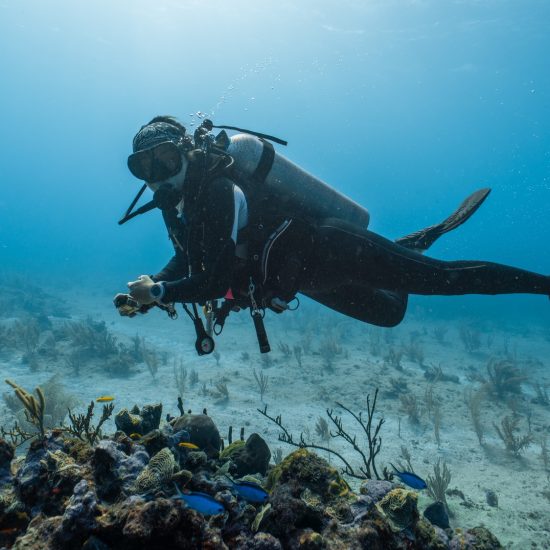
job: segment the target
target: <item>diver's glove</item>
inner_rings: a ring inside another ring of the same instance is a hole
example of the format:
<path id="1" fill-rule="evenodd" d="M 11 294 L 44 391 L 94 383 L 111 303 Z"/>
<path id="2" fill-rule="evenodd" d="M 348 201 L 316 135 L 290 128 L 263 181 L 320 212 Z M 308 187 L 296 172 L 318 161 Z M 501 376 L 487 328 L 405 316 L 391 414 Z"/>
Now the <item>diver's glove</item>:
<path id="1" fill-rule="evenodd" d="M 164 285 L 161 283 L 156 283 L 147 275 L 140 275 L 136 281 L 130 282 L 127 285 L 130 290 L 130 296 L 142 305 L 148 305 L 161 301 L 165 291 Z"/>

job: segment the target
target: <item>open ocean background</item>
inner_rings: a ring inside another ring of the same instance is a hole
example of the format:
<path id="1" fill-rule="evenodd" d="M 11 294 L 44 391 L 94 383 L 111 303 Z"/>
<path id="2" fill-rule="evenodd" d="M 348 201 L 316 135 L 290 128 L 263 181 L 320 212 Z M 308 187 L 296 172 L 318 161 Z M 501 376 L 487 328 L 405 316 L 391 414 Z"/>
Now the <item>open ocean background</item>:
<path id="1" fill-rule="evenodd" d="M 283 413 L 292 431 L 314 439 L 314 423 L 340 402 L 357 411 L 365 409 L 366 396 L 380 389 L 379 410 L 386 421 L 380 464 L 395 463 L 409 446 L 419 474 L 426 476 L 441 459 L 452 468 L 455 493 L 450 499 L 453 527 L 489 526 L 508 549 L 550 548 L 548 442 L 550 435 L 550 302 L 545 296 L 505 296 L 411 297 L 405 323 L 393 330 L 378 330 L 304 302 L 299 311 L 265 319 L 273 353 L 260 357 L 248 313 L 232 315 L 213 356 L 196 357 L 193 327 L 183 312 L 175 323 L 158 311 L 132 319 L 120 318 L 112 304 L 112 297 L 143 273 L 157 273 L 173 254 L 159 211 L 140 216 L 121 227 L 116 225 L 141 185 L 125 166 L 135 132 L 156 115 L 174 115 L 192 132 L 204 115 L 217 123 L 251 129 L 286 139 L 289 147 L 275 150 L 369 209 L 371 230 L 394 239 L 445 219 L 473 190 L 491 186 L 492 194 L 470 221 L 438 241 L 428 252 L 439 259 L 494 260 L 550 275 L 550 2 L 546 0 L 209 0 L 88 0 L 0 0 L 0 274 L 6 283 L 0 293 L 0 381 L 9 377 L 29 390 L 54 379 L 74 394 L 77 412 L 100 395 L 114 395 L 118 409 L 162 401 L 166 412 L 175 413 L 178 395 L 196 412 L 207 407 L 224 437 L 230 425 L 260 434 L 281 458 L 293 449 L 279 442 L 280 430 L 256 411 L 267 404 L 274 415 Z M 506 451 L 496 423 L 512 417 L 520 422 L 518 432 L 534 439 L 514 457 Z M 94 355 L 70 336 L 71 330 L 110 335 L 115 351 Z M 115 361 L 132 345 L 143 346 L 162 363 L 156 372 L 142 357 L 118 373 Z M 4 391 L 0 389 L 0 426 L 10 426 L 18 418 Z M 496 396 L 490 390 L 495 364 L 507 372 L 510 386 Z M 256 369 L 270 373 L 269 394 L 258 394 Z M 325 342 L 337 342 L 340 351 L 326 365 L 321 358 Z M 230 386 L 225 400 L 216 398 L 216 382 Z M 407 398 L 419 403 L 419 419 L 406 410 Z M 33 348 L 25 349 L 25 331 L 37 331 Z M 335 441 L 336 449 L 357 461 L 350 446 Z M 201 382 L 184 386 L 188 368 Z M 482 420 L 485 440 L 474 430 L 476 418 Z M 488 501 L 492 493 L 500 497 L 498 508 Z M 475 416 L 474 396 L 484 399 Z M 431 501 L 423 494 L 419 511 Z M 479 340 L 469 348 L 468 333 Z M 438 407 L 429 413 L 429 396 Z"/>
<path id="2" fill-rule="evenodd" d="M 0 87 L 2 192 L 0 198 L 0 253 L 2 269 L 27 273 L 45 282 L 83 285 L 82 291 L 107 280 L 115 293 L 139 273 L 157 271 L 171 253 L 160 216 L 150 212 L 120 228 L 116 223 L 140 184 L 125 168 L 134 132 L 156 114 L 175 114 L 188 128 L 198 110 L 220 124 L 231 124 L 277 135 L 290 141 L 283 154 L 370 209 L 372 229 L 392 239 L 445 218 L 474 188 L 492 186 L 492 196 L 470 222 L 432 247 L 431 255 L 448 259 L 483 259 L 509 263 L 545 273 L 550 272 L 548 207 L 550 203 L 550 74 L 548 67 L 550 4 L 543 0 L 429 1 L 210 1 L 4 1 L 0 1 Z M 412 303 L 431 308 L 441 315 L 464 312 L 503 317 L 534 316 L 543 323 L 550 319 L 550 309 L 542 297 L 512 297 L 413 298 Z"/>

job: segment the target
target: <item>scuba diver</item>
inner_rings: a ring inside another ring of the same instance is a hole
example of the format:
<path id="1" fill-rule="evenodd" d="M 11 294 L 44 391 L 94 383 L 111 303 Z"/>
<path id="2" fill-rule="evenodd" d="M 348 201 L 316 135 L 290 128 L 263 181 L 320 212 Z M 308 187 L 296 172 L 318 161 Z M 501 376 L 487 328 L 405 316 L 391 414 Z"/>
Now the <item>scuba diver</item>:
<path id="1" fill-rule="evenodd" d="M 274 137 L 229 126 L 215 126 L 206 118 L 191 137 L 174 117 L 158 116 L 142 127 L 133 139 L 133 152 L 128 159 L 128 168 L 134 176 L 145 182 L 119 224 L 154 208 L 161 210 L 175 253 L 167 265 L 156 275 L 142 275 L 135 281 L 128 283 L 129 293 L 115 296 L 115 304 L 121 315 L 132 316 L 157 306 L 175 316 L 174 304 L 180 302 L 193 321 L 197 335 L 196 348 L 199 355 L 210 353 L 215 346 L 211 335 L 220 333 L 229 312 L 250 308 L 261 352 L 270 351 L 263 320 L 266 309 L 279 313 L 292 309 L 297 294 L 302 294 L 336 311 L 364 322 L 384 327 L 394 327 L 404 319 L 409 294 L 441 295 L 530 293 L 550 296 L 550 277 L 506 265 L 483 261 L 444 261 L 428 257 L 423 254 L 439 237 L 461 225 L 478 209 L 491 190 L 483 188 L 469 196 L 454 213 L 442 222 L 398 239 L 394 242 L 368 230 L 369 214 L 367 210 L 303 170 L 275 151 L 271 142 L 287 143 Z M 133 212 L 134 207 L 147 186 L 154 192 L 153 200 Z M 202 305 L 207 322 L 205 329 L 196 304 Z M 227 129 L 241 132 L 229 138 Z M 215 137 L 213 128 L 222 129 Z"/>

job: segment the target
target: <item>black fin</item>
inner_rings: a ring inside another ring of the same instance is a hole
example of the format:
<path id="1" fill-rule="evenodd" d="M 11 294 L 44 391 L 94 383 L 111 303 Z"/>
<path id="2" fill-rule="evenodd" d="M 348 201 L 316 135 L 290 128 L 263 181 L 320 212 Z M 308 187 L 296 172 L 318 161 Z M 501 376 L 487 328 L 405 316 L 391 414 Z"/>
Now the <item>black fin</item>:
<path id="1" fill-rule="evenodd" d="M 442 222 L 420 230 L 396 240 L 396 243 L 407 248 L 419 251 L 425 251 L 442 235 L 456 228 L 468 220 L 481 205 L 490 193 L 491 188 L 483 188 L 468 196 L 453 213 Z"/>

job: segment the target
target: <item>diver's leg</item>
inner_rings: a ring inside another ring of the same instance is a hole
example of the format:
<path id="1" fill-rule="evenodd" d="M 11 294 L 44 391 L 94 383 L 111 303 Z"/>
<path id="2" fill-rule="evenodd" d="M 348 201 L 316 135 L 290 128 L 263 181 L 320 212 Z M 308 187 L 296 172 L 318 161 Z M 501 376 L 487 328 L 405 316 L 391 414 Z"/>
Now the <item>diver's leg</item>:
<path id="1" fill-rule="evenodd" d="M 327 235 L 326 239 L 316 236 L 302 275 L 300 279 L 299 292 L 328 307 L 343 314 L 368 323 L 384 327 L 393 327 L 397 325 L 403 320 L 407 307 L 408 297 L 405 292 L 385 290 L 376 288 L 357 277 L 350 262 L 333 259 L 326 247 L 338 246 L 340 235 L 331 230 L 331 235 Z M 340 220 L 326 220 L 327 223 L 337 224 L 341 228 L 345 228 L 350 231 L 357 229 L 354 225 L 344 223 Z M 327 261 L 327 254 L 331 259 Z"/>
<path id="2" fill-rule="evenodd" d="M 550 277 L 509 266 L 490 262 L 478 261 L 443 261 L 423 256 L 369 231 L 356 232 L 338 227 L 326 225 L 319 229 L 317 237 L 316 262 L 332 275 L 340 269 L 340 276 L 349 278 L 351 283 L 360 282 L 375 288 L 408 293 L 430 295 L 490 294 L 526 293 L 550 295 Z"/>
<path id="3" fill-rule="evenodd" d="M 305 295 L 322 304 L 340 313 L 364 322 L 383 327 L 394 327 L 402 321 L 407 307 L 407 295 L 403 293 L 382 290 L 358 284 L 338 287 L 323 292 L 311 290 L 300 291 Z"/>

